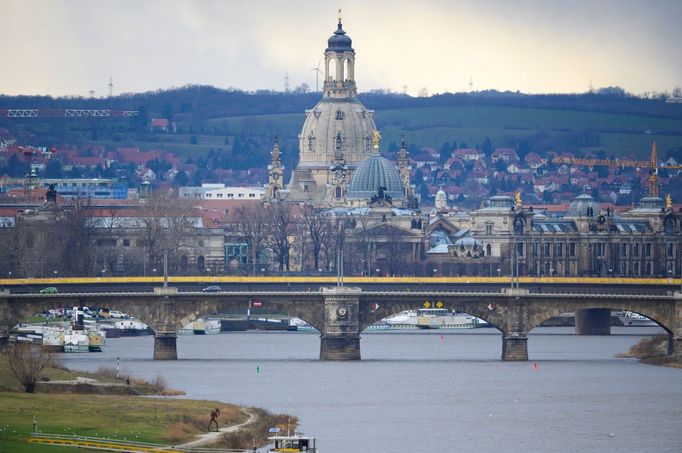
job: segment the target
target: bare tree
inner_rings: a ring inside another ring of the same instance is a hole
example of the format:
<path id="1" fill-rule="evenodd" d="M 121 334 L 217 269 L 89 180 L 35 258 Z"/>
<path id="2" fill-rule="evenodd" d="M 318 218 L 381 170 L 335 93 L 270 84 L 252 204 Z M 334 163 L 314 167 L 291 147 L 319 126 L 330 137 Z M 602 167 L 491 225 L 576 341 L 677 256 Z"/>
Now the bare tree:
<path id="1" fill-rule="evenodd" d="M 266 245 L 266 240 L 268 236 L 268 228 L 266 222 L 266 212 L 262 205 L 257 206 L 241 206 L 235 211 L 236 231 L 243 239 L 247 243 L 253 275 L 257 272 L 258 257 L 262 255 Z"/>
<path id="2" fill-rule="evenodd" d="M 368 275 L 371 275 L 371 254 L 372 246 L 377 238 L 369 231 L 374 225 L 370 220 L 369 216 L 365 215 L 355 216 L 357 227 L 353 232 L 352 240 L 356 249 L 362 257 L 362 266 L 361 273 L 367 272 Z"/>
<path id="3" fill-rule="evenodd" d="M 62 275 L 90 276 L 94 268 L 94 261 L 93 246 L 95 229 L 88 210 L 90 206 L 90 199 L 76 199 L 71 209 L 65 210 L 61 216 L 55 218 L 55 227 L 59 233 L 60 255 L 59 269 Z"/>
<path id="4" fill-rule="evenodd" d="M 38 381 L 44 369 L 56 365 L 55 355 L 51 352 L 38 346 L 22 343 L 18 343 L 7 347 L 5 354 L 7 363 L 10 373 L 24 388 L 26 393 L 34 393 Z"/>
<path id="5" fill-rule="evenodd" d="M 270 233 L 267 237 L 267 243 L 268 247 L 277 261 L 279 271 L 288 271 L 290 268 L 290 253 L 292 246 L 291 237 L 294 232 L 295 222 L 293 214 L 292 205 L 285 203 L 276 203 L 268 206 L 268 217 L 270 220 Z"/>
<path id="6" fill-rule="evenodd" d="M 177 272 L 179 265 L 181 249 L 187 247 L 191 244 L 192 233 L 195 227 L 195 211 L 190 201 L 172 198 L 166 195 L 155 194 L 148 202 L 144 209 L 145 213 L 141 218 L 142 227 L 144 231 L 145 242 L 150 266 L 162 266 L 164 253 L 168 252 L 168 261 L 169 271 L 173 273 Z"/>
<path id="7" fill-rule="evenodd" d="M 321 210 L 313 207 L 312 205 L 306 205 L 303 209 L 303 220 L 305 228 L 305 234 L 310 242 L 313 261 L 315 270 L 319 269 L 320 256 L 323 244 L 322 243 L 324 238 L 325 228 L 327 228 L 327 221 Z"/>

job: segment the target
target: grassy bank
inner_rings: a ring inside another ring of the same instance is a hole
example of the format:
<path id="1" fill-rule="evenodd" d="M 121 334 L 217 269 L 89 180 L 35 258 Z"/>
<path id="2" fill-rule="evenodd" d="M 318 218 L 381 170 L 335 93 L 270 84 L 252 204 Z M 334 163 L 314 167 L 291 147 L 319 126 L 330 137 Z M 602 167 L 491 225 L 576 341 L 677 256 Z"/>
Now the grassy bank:
<path id="1" fill-rule="evenodd" d="M 5 356 L 0 354 L 0 453 L 11 452 L 30 452 L 52 450 L 59 452 L 83 451 L 75 448 L 38 446 L 26 443 L 33 429 L 34 416 L 39 432 L 54 434 L 71 434 L 112 439 L 173 445 L 181 444 L 193 440 L 197 434 L 206 433 L 211 410 L 217 407 L 221 412 L 219 420 L 221 426 L 235 425 L 246 420 L 247 416 L 238 406 L 212 401 L 167 398 L 160 395 L 175 395 L 184 393 L 176 390 L 168 389 L 163 379 L 158 377 L 150 382 L 134 378 L 128 383 L 124 377 L 116 379 L 115 370 L 103 369 L 95 373 L 77 372 L 58 366 L 45 369 L 35 393 L 24 393 L 23 388 L 10 375 Z M 236 448 L 247 443 L 250 447 L 256 438 L 256 444 L 262 445 L 266 439 L 268 427 L 277 426 L 285 430 L 288 419 L 287 415 L 274 415 L 261 410 L 250 409 L 258 415 L 258 419 L 244 435 L 237 431 L 221 441 L 220 446 Z M 296 419 L 292 417 L 292 430 Z"/>
<path id="2" fill-rule="evenodd" d="M 668 340 L 668 335 L 656 335 L 656 336 L 645 338 L 641 340 L 633 346 L 625 353 L 619 354 L 618 357 L 629 358 L 636 358 L 644 363 L 664 366 L 678 368 L 682 368 L 682 359 L 673 357 L 667 354 Z"/>
<path id="3" fill-rule="evenodd" d="M 35 415 L 39 432 L 55 434 L 69 434 L 165 444 L 179 444 L 193 439 L 195 435 L 206 431 L 210 412 L 215 406 L 221 409 L 220 420 L 222 424 L 240 423 L 245 417 L 238 407 L 218 402 L 180 399 L 153 398 L 124 395 L 42 394 L 13 393 L 1 392 L 0 400 L 0 451 L 13 452 L 27 452 L 50 448 L 43 446 L 28 445 L 27 440 L 32 430 L 32 422 Z M 70 451 L 61 447 L 56 451 Z"/>

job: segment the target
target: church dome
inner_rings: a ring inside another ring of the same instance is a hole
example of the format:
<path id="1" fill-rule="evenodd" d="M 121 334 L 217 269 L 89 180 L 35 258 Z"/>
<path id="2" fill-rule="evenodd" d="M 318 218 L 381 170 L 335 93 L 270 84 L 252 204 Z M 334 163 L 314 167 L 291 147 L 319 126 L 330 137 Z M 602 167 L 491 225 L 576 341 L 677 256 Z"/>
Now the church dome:
<path id="1" fill-rule="evenodd" d="M 300 166 L 307 167 L 327 167 L 332 164 L 336 147 L 336 138 L 339 133 L 342 139 L 341 146 L 346 163 L 352 168 L 372 155 L 371 136 L 376 127 L 373 117 L 373 112 L 368 111 L 357 99 L 353 98 L 345 101 L 339 101 L 332 99 L 323 99 L 308 113 L 299 137 L 300 161 Z"/>
<path id="2" fill-rule="evenodd" d="M 391 161 L 379 155 L 374 155 L 361 163 L 353 174 L 348 190 L 348 197 L 353 198 L 368 199 L 377 194 L 379 187 L 384 187 L 384 194 L 389 196 L 395 200 L 400 200 L 404 198 L 404 192 L 399 173 Z"/>
<path id="3" fill-rule="evenodd" d="M 341 22 L 339 21 L 337 30 L 334 33 L 328 40 L 328 47 L 326 50 L 327 52 L 332 51 L 336 52 L 353 51 L 351 39 L 342 28 Z"/>
<path id="4" fill-rule="evenodd" d="M 594 201 L 593 197 L 587 194 L 582 194 L 574 199 L 570 204 L 566 213 L 566 217 L 584 217 L 588 216 L 588 208 L 591 208 L 592 213 L 591 215 L 596 217 L 600 215 L 600 205 L 595 201 Z"/>

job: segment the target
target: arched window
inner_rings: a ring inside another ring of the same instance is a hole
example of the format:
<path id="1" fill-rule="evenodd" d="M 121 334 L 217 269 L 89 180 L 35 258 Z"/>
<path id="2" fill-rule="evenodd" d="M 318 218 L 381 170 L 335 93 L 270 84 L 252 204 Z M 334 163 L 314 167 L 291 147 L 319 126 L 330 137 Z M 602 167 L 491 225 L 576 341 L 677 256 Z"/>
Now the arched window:
<path id="1" fill-rule="evenodd" d="M 328 62 L 327 80 L 330 82 L 336 81 L 337 63 L 337 61 L 333 58 L 331 58 Z"/>
<path id="2" fill-rule="evenodd" d="M 487 244 L 486 247 L 486 256 L 491 256 L 492 253 L 491 252 L 492 249 L 491 244 Z"/>
<path id="3" fill-rule="evenodd" d="M 345 62 L 345 73 L 344 71 L 345 76 L 344 79 L 347 80 L 352 80 L 353 78 L 352 62 L 351 59 L 345 59 L 344 64 Z"/>
<path id="4" fill-rule="evenodd" d="M 336 120 L 343 120 L 344 118 L 344 114 L 342 110 L 341 109 L 337 109 L 336 114 Z"/>
<path id="5" fill-rule="evenodd" d="M 340 199 L 342 196 L 342 188 L 339 186 L 336 187 L 335 195 L 337 199 Z"/>

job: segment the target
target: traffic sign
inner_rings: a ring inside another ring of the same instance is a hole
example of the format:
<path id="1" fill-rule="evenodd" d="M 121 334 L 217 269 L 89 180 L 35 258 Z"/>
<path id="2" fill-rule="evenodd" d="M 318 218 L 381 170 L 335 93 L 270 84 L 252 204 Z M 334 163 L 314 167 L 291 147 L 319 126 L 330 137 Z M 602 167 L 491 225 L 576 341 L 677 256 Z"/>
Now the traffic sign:
<path id="1" fill-rule="evenodd" d="M 431 302 L 427 300 L 428 301 L 425 301 L 423 305 L 425 309 L 426 308 L 430 308 L 431 306 Z"/>
<path id="2" fill-rule="evenodd" d="M 256 308 L 262 307 L 262 302 L 259 300 L 253 300 L 252 302 L 252 306 Z"/>
<path id="3" fill-rule="evenodd" d="M 436 303 L 436 307 L 438 308 L 442 308 L 444 305 L 445 304 L 441 301 L 437 301 Z"/>

